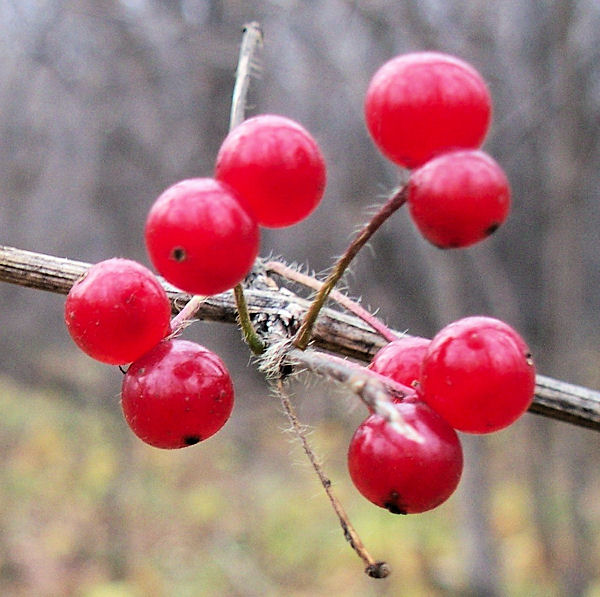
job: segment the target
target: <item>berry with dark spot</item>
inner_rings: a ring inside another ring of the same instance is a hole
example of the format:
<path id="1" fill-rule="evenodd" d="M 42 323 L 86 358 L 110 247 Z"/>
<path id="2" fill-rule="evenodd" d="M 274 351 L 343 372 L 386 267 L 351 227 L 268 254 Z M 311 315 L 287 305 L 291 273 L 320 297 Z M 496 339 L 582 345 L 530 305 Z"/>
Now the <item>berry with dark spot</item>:
<path id="1" fill-rule="evenodd" d="M 127 422 L 136 435 L 145 442 L 159 448 L 179 448 L 196 444 L 215 434 L 228 420 L 234 404 L 234 390 L 230 375 L 221 359 L 215 354 L 204 347 L 186 340 L 174 339 L 163 341 L 130 366 L 123 379 L 121 398 L 122 409 Z"/>
<path id="2" fill-rule="evenodd" d="M 260 234 L 257 222 L 244 200 L 232 189 L 225 184 L 210 178 L 197 178 L 182 181 L 165 190 L 152 206 L 148 215 L 145 228 L 145 239 L 149 255 L 154 266 L 170 283 L 189 293 L 203 295 L 211 295 L 226 291 L 242 281 L 251 269 L 259 250 Z"/>
<path id="3" fill-rule="evenodd" d="M 360 425 L 351 439 L 348 455 L 348 467 L 352 481 L 362 495 L 375 504 L 396 514 L 420 513 L 435 508 L 446 500 L 455 490 L 460 480 L 463 464 L 462 448 L 456 432 L 447 422 L 424 403 L 418 401 L 399 402 L 395 406 L 403 420 L 414 429 L 419 438 L 408 437 L 393 427 L 380 415 L 372 414 Z"/>
<path id="4" fill-rule="evenodd" d="M 411 173 L 408 185 L 408 205 L 411 217 L 422 235 L 433 244 L 441 248 L 456 248 L 469 246 L 482 240 L 497 230 L 507 217 L 510 209 L 510 190 L 507 178 L 501 167 L 486 153 L 476 150 L 466 150 L 447 153 L 435 158 Z"/>

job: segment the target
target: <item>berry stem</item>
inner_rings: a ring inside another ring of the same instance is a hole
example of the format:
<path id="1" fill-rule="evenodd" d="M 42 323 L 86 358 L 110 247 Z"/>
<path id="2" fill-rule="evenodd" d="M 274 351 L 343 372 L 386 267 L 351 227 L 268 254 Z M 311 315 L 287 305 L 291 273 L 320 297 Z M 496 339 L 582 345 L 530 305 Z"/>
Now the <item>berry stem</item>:
<path id="1" fill-rule="evenodd" d="M 407 184 L 395 191 L 357 235 L 341 257 L 317 294 L 307 313 L 293 341 L 294 345 L 302 351 L 306 348 L 311 338 L 313 328 L 320 312 L 333 289 L 342 276 L 353 259 L 360 250 L 387 219 L 407 201 Z"/>
<path id="2" fill-rule="evenodd" d="M 266 348 L 265 345 L 256 332 L 252 323 L 245 298 L 242 285 L 238 284 L 233 289 L 235 298 L 239 324 L 242 330 L 243 335 L 246 342 L 253 354 L 258 355 L 263 354 Z"/>
<path id="3" fill-rule="evenodd" d="M 260 69 L 260 63 L 258 59 L 258 52 L 262 46 L 263 37 L 260 25 L 256 22 L 249 22 L 243 28 L 243 33 L 232 99 L 229 130 L 231 130 L 244 121 L 248 89 L 252 73 Z M 252 325 L 242 284 L 238 284 L 233 288 L 238 316 L 238 320 L 245 340 L 251 350 L 256 356 L 265 351 L 265 346 Z"/>
<path id="4" fill-rule="evenodd" d="M 342 293 L 334 289 L 330 293 L 330 298 L 365 322 L 385 339 L 390 342 L 394 340 L 398 339 L 398 335 L 389 328 L 380 320 L 357 303 Z M 273 272 L 287 279 L 317 291 L 321 289 L 324 283 L 311 276 L 304 274 L 285 264 L 277 261 L 270 261 L 265 264 L 266 270 Z"/>
<path id="5" fill-rule="evenodd" d="M 170 337 L 175 337 L 181 334 L 183 331 L 189 324 L 194 317 L 204 301 L 206 300 L 206 297 L 199 295 L 194 295 L 190 299 L 176 316 L 172 318 L 170 326 L 171 330 Z"/>
<path id="6" fill-rule="evenodd" d="M 277 383 L 278 394 L 285 413 L 296 436 L 299 440 L 328 497 L 341 525 L 346 539 L 353 549 L 366 565 L 365 571 L 368 576 L 375 578 L 384 578 L 390 574 L 389 566 L 384 562 L 374 560 L 351 523 L 347 514 L 337 496 L 333 493 L 331 480 L 325 474 L 317 456 L 308 441 L 305 429 L 298 419 L 296 412 L 280 378 Z"/>
<path id="7" fill-rule="evenodd" d="M 370 410 L 384 418 L 396 432 L 417 443 L 422 443 L 423 438 L 413 427 L 405 422 L 394 405 L 392 398 L 401 400 L 407 396 L 414 394 L 414 390 L 363 366 L 337 356 L 310 349 L 302 350 L 291 347 L 289 342 L 284 342 L 278 346 L 274 345 L 266 356 L 261 367 L 269 375 L 279 377 L 282 371 L 300 368 L 338 382 L 351 392 L 357 395 Z"/>

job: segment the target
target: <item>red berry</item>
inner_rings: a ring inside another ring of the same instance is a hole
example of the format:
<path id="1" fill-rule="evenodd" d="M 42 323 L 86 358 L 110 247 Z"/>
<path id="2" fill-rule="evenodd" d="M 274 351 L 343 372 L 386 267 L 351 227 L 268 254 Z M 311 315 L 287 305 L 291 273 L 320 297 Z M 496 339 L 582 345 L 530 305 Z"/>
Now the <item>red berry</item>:
<path id="1" fill-rule="evenodd" d="M 389 343 L 380 349 L 374 356 L 368 368 L 401 384 L 410 387 L 415 387 L 420 376 L 421 364 L 430 343 L 429 339 L 419 337 L 403 336 Z"/>
<path id="2" fill-rule="evenodd" d="M 395 405 L 404 421 L 413 427 L 422 439 L 420 443 L 396 431 L 381 415 L 372 414 L 359 426 L 351 440 L 348 455 L 348 467 L 353 482 L 362 495 L 375 504 L 394 513 L 404 514 L 424 512 L 440 505 L 454 492 L 460 480 L 463 464 L 462 448 L 456 432 L 438 414 L 421 402 L 400 402 Z"/>
<path id="3" fill-rule="evenodd" d="M 260 233 L 255 219 L 244 202 L 233 190 L 223 183 L 210 178 L 196 178 L 182 181 L 170 187 L 156 200 L 148 215 L 145 231 L 146 244 L 151 260 L 159 272 L 172 284 L 189 293 L 203 295 L 213 295 L 232 288 L 246 276 L 253 264 L 259 249 Z"/>
<path id="4" fill-rule="evenodd" d="M 491 98 L 485 82 L 479 73 L 469 64 L 455 57 L 436 52 L 420 52 L 398 56 L 385 63 L 373 76 L 366 95 L 365 112 L 367 126 L 377 146 L 389 159 L 402 166 L 409 168 L 418 167 L 436 155 L 449 150 L 460 148 L 478 148 L 482 143 L 488 130 L 491 117 Z"/>
<path id="5" fill-rule="evenodd" d="M 215 177 L 233 187 L 248 203 L 261 226 L 276 228 L 292 225 L 307 217 L 316 208 L 324 193 L 326 182 L 326 168 L 323 156 L 315 140 L 299 123 L 284 117 L 270 114 L 256 116 L 245 121 L 231 131 L 222 144 L 216 160 Z"/>
<path id="6" fill-rule="evenodd" d="M 423 363 L 421 377 L 421 397 L 457 430 L 473 433 L 487 433 L 507 427 L 522 415 L 532 403 L 535 387 L 535 369 L 528 347 L 518 333 L 506 323 L 490 317 L 474 316 L 459 320 L 443 328 L 432 340 Z"/>
<path id="7" fill-rule="evenodd" d="M 102 362 L 110 364 L 125 364 L 135 360 L 155 345 L 169 332 L 171 307 L 166 293 L 153 273 L 141 264 L 126 259 L 114 258 L 95 264 L 73 285 L 67 296 L 65 306 L 65 323 L 72 338 L 85 353 Z"/>
<path id="8" fill-rule="evenodd" d="M 510 209 L 510 191 L 508 181 L 502 169 L 490 156 L 479 150 L 466 150 L 448 153 L 435 158 L 420 168 L 412 172 L 409 179 L 408 202 L 411 217 L 424 237 L 439 248 L 454 248 L 470 246 L 495 232 L 507 217 Z"/>
<path id="9" fill-rule="evenodd" d="M 195 444 L 215 434 L 227 421 L 233 408 L 234 392 L 230 376 L 221 359 L 214 353 L 195 343 L 184 340 L 175 339 L 163 341 L 130 366 L 124 377 L 122 387 L 122 408 L 127 422 L 136 435 L 145 442 L 153 446 L 166 449 L 179 448 Z"/>

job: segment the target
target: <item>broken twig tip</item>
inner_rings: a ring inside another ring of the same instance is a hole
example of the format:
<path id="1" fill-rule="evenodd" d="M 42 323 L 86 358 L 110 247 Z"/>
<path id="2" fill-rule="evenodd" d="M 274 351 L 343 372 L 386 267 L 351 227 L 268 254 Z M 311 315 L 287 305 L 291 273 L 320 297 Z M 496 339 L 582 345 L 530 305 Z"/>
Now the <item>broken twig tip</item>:
<path id="1" fill-rule="evenodd" d="M 365 573 L 370 577 L 379 579 L 386 578 L 391 572 L 391 570 L 387 563 L 383 561 L 379 561 L 371 564 L 365 569 Z"/>

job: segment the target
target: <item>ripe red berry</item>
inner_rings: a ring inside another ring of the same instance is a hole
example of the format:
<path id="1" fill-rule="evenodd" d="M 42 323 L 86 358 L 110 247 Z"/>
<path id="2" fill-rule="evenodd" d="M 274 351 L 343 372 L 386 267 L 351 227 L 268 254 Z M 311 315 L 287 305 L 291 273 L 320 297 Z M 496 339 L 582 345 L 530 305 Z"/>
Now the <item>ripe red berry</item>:
<path id="1" fill-rule="evenodd" d="M 414 388 L 419 380 L 422 362 L 430 343 L 430 339 L 408 336 L 402 336 L 381 348 L 374 356 L 368 368 L 403 385 Z"/>
<path id="2" fill-rule="evenodd" d="M 447 153 L 435 158 L 410 174 L 408 192 L 408 204 L 411 217 L 424 237 L 439 248 L 454 248 L 470 246 L 495 232 L 507 217 L 510 209 L 510 190 L 508 181 L 502 169 L 490 156 L 479 150 L 466 150 Z"/>
<path id="3" fill-rule="evenodd" d="M 388 61 L 373 76 L 366 95 L 365 112 L 367 126 L 377 146 L 389 159 L 406 168 L 418 167 L 436 155 L 449 150 L 460 148 L 478 148 L 482 143 L 488 130 L 491 117 L 491 98 L 485 82 L 479 73 L 469 64 L 455 57 L 435 52 L 420 52 L 402 55 Z"/>
<path id="4" fill-rule="evenodd" d="M 260 235 L 257 223 L 244 201 L 233 190 L 223 183 L 209 178 L 197 178 L 182 181 L 170 187 L 156 200 L 148 215 L 145 231 L 145 240 L 150 257 L 157 270 L 172 284 L 189 293 L 203 295 L 212 295 L 230 289 L 241 281 L 251 269 L 259 249 Z"/>
<path id="5" fill-rule="evenodd" d="M 517 419 L 527 410 L 533 399 L 535 387 L 535 369 L 528 347 L 518 333 L 506 323 L 490 317 L 474 316 L 461 319 L 445 327 L 433 338 L 423 362 L 421 377 L 421 397 L 426 402 L 455 428 L 461 431 L 473 433 L 487 433 L 507 427 Z"/>
<path id="6" fill-rule="evenodd" d="M 462 448 L 456 432 L 441 417 L 425 404 L 413 401 L 396 403 L 396 408 L 406 423 L 412 426 L 422 439 L 420 443 L 396 431 L 381 415 L 372 414 L 359 426 L 351 440 L 348 455 L 348 465 L 351 479 L 361 494 L 375 504 L 394 513 L 404 514 L 424 512 L 440 505 L 454 492 L 460 480 L 463 464 Z"/>
<path id="7" fill-rule="evenodd" d="M 153 446 L 166 449 L 179 448 L 195 444 L 215 434 L 228 420 L 234 404 L 234 390 L 230 376 L 223 362 L 216 354 L 197 344 L 186 340 L 174 339 L 163 341 L 130 366 L 123 379 L 121 400 L 123 412 L 127 422 L 136 435 L 145 442 Z"/>
<path id="8" fill-rule="evenodd" d="M 292 225 L 307 217 L 316 208 L 324 193 L 326 182 L 326 168 L 323 156 L 315 140 L 300 124 L 285 117 L 267 114 L 248 119 L 232 130 L 223 142 L 216 160 L 215 177 L 232 186 L 248 203 L 261 226 L 276 228 Z"/>
<path id="9" fill-rule="evenodd" d="M 127 259 L 113 258 L 93 265 L 70 289 L 65 302 L 65 323 L 72 338 L 85 353 L 101 362 L 118 365 L 132 362 L 158 343 L 169 331 L 171 308 L 166 293 L 153 273 L 141 264 Z"/>

